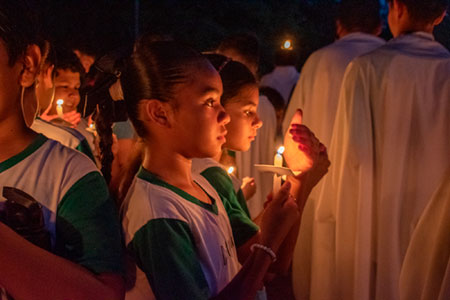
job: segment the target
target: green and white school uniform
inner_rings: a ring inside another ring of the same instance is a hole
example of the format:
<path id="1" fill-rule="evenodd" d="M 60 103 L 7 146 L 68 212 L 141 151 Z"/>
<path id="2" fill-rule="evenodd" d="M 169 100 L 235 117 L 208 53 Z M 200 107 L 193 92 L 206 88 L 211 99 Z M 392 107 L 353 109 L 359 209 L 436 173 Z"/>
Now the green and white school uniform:
<path id="1" fill-rule="evenodd" d="M 39 118 L 36 118 L 31 126 L 31 129 L 38 133 L 40 133 L 51 139 L 55 140 L 59 142 L 63 145 L 70 148 L 75 149 L 82 153 L 86 155 L 95 162 L 95 158 L 87 140 L 82 134 L 75 129 L 69 127 L 61 126 L 48 122 Z"/>
<path id="2" fill-rule="evenodd" d="M 3 194 L 3 187 L 12 187 L 21 190 L 29 195 L 42 205 L 45 227 L 50 234 L 53 253 L 81 265 L 95 273 L 111 272 L 116 273 L 122 273 L 122 263 L 120 229 L 117 213 L 108 192 L 106 184 L 102 176 L 92 161 L 82 154 L 40 134 L 27 148 L 18 154 L 0 163 L 0 201 L 4 201 Z"/>
<path id="3" fill-rule="evenodd" d="M 143 168 L 141 168 L 130 189 L 124 202 L 123 227 L 125 234 L 125 241 L 128 249 L 134 257 L 137 265 L 145 274 L 155 294 L 157 299 L 207 299 L 219 293 L 231 280 L 237 273 L 241 267 L 237 258 L 235 242 L 229 216 L 226 210 L 226 199 L 222 198 L 203 176 L 193 173 L 193 179 L 210 197 L 212 204 L 206 204 L 177 188 L 163 181 Z M 137 287 L 147 284 L 142 282 L 136 282 Z"/>
<path id="4" fill-rule="evenodd" d="M 250 228 L 257 226 L 251 221 L 249 212 L 244 195 L 240 187 L 239 179 L 231 177 L 220 163 L 211 158 L 198 158 L 192 160 L 192 172 L 195 173 L 200 174 L 208 180 L 208 181 L 222 197 L 229 199 L 228 204 L 238 203 L 241 209 L 235 212 L 239 214 L 244 213 L 247 218 L 238 218 L 239 223 L 246 219 L 248 224 L 244 224 L 243 229 Z M 235 235 L 239 234 L 244 236 L 236 239 L 245 241 L 256 232 L 252 230 L 249 232 L 242 232 L 240 229 L 240 233 L 235 232 Z M 232 217 L 229 218 L 234 229 Z M 230 213 L 230 209 L 226 211 Z M 237 229 L 241 227 L 236 227 Z"/>

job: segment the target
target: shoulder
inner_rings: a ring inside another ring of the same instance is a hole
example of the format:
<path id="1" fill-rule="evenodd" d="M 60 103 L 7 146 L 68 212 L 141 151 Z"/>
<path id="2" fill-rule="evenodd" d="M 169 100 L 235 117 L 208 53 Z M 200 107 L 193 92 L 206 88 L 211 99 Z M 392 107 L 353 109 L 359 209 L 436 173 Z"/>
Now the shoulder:
<path id="1" fill-rule="evenodd" d="M 165 188 L 151 183 L 138 177 L 136 177 L 126 196 L 122 209 L 122 224 L 124 229 L 125 241 L 128 244 L 132 239 L 135 233 L 152 220 L 159 219 L 173 219 L 188 223 L 185 212 L 186 208 L 176 194 Z"/>
<path id="2" fill-rule="evenodd" d="M 31 127 L 35 132 L 41 133 L 51 139 L 56 140 L 66 146 L 72 148 L 76 148 L 85 137 L 81 133 L 74 129 L 66 127 L 59 126 L 46 121 L 40 119 L 36 119 L 33 123 Z"/>

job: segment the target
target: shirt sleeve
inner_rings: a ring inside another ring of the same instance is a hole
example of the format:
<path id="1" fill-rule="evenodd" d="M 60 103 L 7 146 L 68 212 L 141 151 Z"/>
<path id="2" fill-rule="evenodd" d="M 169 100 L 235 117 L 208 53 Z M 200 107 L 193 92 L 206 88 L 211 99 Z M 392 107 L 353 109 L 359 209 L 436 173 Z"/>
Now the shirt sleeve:
<path id="1" fill-rule="evenodd" d="M 59 255 L 83 266 L 97 274 L 106 272 L 119 273 L 123 273 L 123 261 L 121 239 L 121 234 L 117 211 L 113 202 L 109 195 L 106 183 L 99 172 L 95 171 L 87 174 L 76 182 L 66 193 L 58 206 L 56 220 L 56 239 L 55 252 Z"/>
<path id="2" fill-rule="evenodd" d="M 188 224 L 182 221 L 174 219 L 153 219 L 137 231 L 128 246 L 128 249 L 134 257 L 138 266 L 143 270 L 157 299 L 207 299 L 211 296 L 208 284 L 201 267 L 196 251 L 194 240 L 190 230 Z"/>
<path id="3" fill-rule="evenodd" d="M 231 180 L 227 173 L 221 167 L 212 167 L 205 170 L 201 173 L 216 190 L 220 196 L 229 218 L 234 240 L 237 248 L 241 246 L 258 232 L 259 228 L 249 217 L 244 210 L 238 200 Z"/>

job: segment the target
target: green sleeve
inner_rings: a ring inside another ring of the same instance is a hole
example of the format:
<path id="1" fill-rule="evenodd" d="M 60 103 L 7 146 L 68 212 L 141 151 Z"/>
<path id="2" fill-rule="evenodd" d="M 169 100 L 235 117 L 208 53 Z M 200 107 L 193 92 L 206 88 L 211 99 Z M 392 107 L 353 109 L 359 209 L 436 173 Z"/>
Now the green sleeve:
<path id="1" fill-rule="evenodd" d="M 67 192 L 62 199 L 58 206 L 56 220 L 56 238 L 55 253 L 85 267 L 95 273 L 102 273 L 106 272 L 119 273 L 123 273 L 122 255 L 121 234 L 117 211 L 113 202 L 109 195 L 106 183 L 99 172 L 92 172 L 87 174 L 75 183 Z"/>
<path id="2" fill-rule="evenodd" d="M 75 149 L 82 153 L 88 156 L 92 161 L 96 162 L 94 156 L 90 147 L 86 139 L 82 139 L 80 143 Z"/>
<path id="3" fill-rule="evenodd" d="M 208 299 L 210 296 L 210 291 L 199 261 L 196 251 L 193 237 L 187 223 L 174 219 L 153 219 L 137 231 L 129 245 L 128 249 L 134 257 L 138 266 L 143 270 L 157 299 Z"/>
<path id="4" fill-rule="evenodd" d="M 243 210 L 247 216 L 248 217 L 250 218 L 250 214 L 248 209 L 246 200 L 244 195 L 242 189 L 239 188 L 239 189 L 236 195 L 237 197 L 238 202 Z"/>
<path id="5" fill-rule="evenodd" d="M 221 198 L 226 211 L 228 215 L 233 233 L 233 237 L 237 248 L 241 246 L 257 233 L 259 229 L 257 225 L 251 220 L 242 207 L 237 198 L 231 179 L 223 169 L 219 167 L 212 167 L 205 170 L 201 173 L 216 190 Z"/>

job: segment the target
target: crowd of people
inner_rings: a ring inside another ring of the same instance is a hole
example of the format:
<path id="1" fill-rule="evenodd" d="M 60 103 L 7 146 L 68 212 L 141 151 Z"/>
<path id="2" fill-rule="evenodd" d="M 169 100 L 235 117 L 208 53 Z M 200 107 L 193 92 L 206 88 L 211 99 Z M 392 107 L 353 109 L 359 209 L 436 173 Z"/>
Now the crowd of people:
<path id="1" fill-rule="evenodd" d="M 443 299 L 450 298 L 450 172 L 450 52 L 433 39 L 433 30 L 446 16 L 449 0 L 389 0 L 388 24 L 393 36 L 388 42 L 378 37 L 382 28 L 379 0 L 341 0 L 336 21 L 337 41 L 313 53 L 298 73 L 295 50 L 288 42 L 276 50 L 276 69 L 259 79 L 259 40 L 254 34 L 237 34 L 224 39 L 214 52 L 202 53 L 166 35 L 143 34 L 131 48 L 99 58 L 82 51 L 56 45 L 40 30 L 39 17 L 29 0 L 0 1 L 0 208 L 0 299 L 282 299 L 265 290 L 273 281 L 281 278 L 297 299 L 352 299 L 356 300 Z M 285 166 L 283 181 L 273 174 L 257 171 L 255 164 Z"/>

